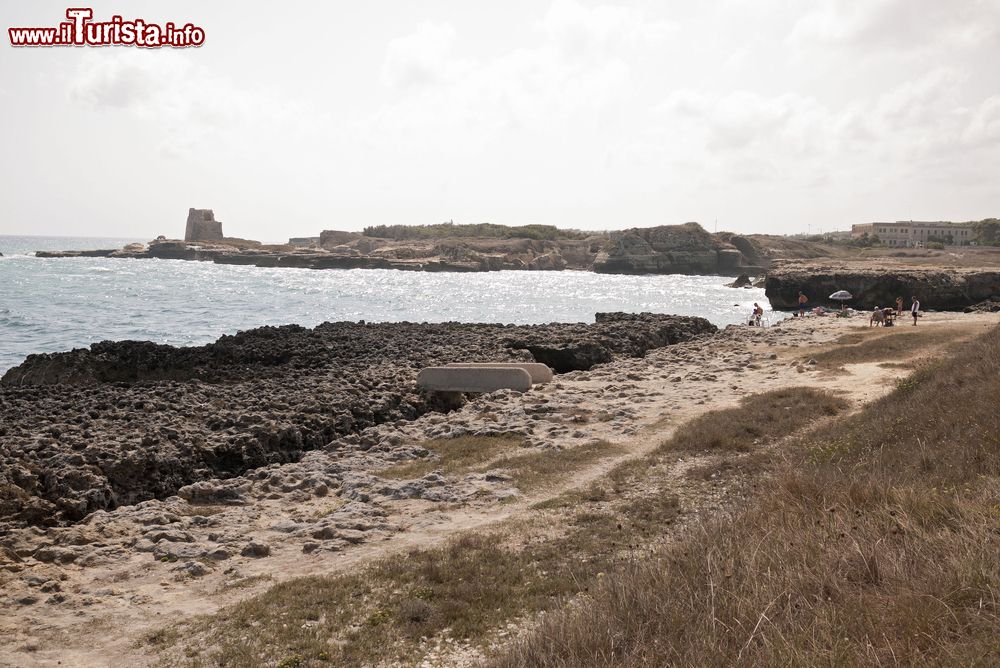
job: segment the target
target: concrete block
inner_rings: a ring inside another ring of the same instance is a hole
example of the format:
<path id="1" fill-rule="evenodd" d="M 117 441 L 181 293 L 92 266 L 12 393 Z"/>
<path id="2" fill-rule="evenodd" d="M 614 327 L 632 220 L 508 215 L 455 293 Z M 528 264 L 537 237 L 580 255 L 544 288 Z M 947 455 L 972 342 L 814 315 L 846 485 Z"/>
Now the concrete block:
<path id="1" fill-rule="evenodd" d="M 479 368 L 483 367 L 504 368 L 519 368 L 527 371 L 533 384 L 547 383 L 553 381 L 553 372 L 551 368 L 544 364 L 540 363 L 524 363 L 520 362 L 512 363 L 491 363 L 487 362 L 483 363 L 477 362 L 472 363 L 462 362 L 448 363 L 446 367 L 456 367 Z"/>
<path id="2" fill-rule="evenodd" d="M 508 389 L 524 392 L 530 389 L 532 382 L 528 371 L 520 368 L 489 367 L 429 367 L 420 371 L 417 378 L 418 387 L 427 390 L 449 392 L 491 392 L 502 389 Z"/>

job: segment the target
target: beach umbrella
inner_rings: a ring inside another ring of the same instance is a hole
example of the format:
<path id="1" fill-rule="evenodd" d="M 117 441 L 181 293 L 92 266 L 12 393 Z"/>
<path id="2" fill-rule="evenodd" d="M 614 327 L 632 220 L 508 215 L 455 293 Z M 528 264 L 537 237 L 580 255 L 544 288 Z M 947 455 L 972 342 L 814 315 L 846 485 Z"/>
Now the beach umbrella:
<path id="1" fill-rule="evenodd" d="M 852 294 L 845 290 L 840 290 L 835 292 L 829 296 L 830 299 L 837 300 L 841 302 L 841 308 L 844 309 L 844 302 L 853 298 Z"/>

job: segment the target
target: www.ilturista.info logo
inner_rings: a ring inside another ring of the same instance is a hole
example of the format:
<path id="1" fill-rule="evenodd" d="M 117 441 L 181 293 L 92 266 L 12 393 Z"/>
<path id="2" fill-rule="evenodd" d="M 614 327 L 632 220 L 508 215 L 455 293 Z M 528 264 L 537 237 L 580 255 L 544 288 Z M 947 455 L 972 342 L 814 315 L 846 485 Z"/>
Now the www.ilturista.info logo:
<path id="1" fill-rule="evenodd" d="M 93 13 L 92 8 L 68 8 L 65 15 L 70 21 L 62 22 L 56 27 L 10 27 L 8 31 L 11 45 L 17 47 L 90 46 L 135 46 L 149 48 L 171 47 L 175 48 L 198 47 L 205 42 L 205 30 L 188 22 L 182 26 L 170 22 L 161 25 L 140 19 L 126 20 L 116 14 L 110 20 L 101 22 L 92 21 Z"/>

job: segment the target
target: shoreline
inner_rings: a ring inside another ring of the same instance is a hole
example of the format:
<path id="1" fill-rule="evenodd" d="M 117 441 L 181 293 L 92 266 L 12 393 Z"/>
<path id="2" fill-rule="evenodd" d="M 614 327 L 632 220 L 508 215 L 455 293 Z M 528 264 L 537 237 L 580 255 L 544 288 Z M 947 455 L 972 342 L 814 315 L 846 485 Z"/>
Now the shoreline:
<path id="1" fill-rule="evenodd" d="M 515 252 L 488 252 L 463 247 L 461 252 L 432 245 L 418 249 L 402 246 L 380 256 L 344 246 L 331 250 L 285 246 L 264 246 L 240 247 L 222 244 L 163 240 L 116 249 L 77 251 L 37 251 L 35 258 L 169 259 L 266 268 L 292 268 L 318 270 L 376 269 L 441 273 L 483 273 L 505 271 L 578 271 L 603 275 L 648 276 L 674 275 L 736 277 L 739 282 L 761 282 L 773 310 L 795 311 L 800 290 L 810 296 L 810 306 L 836 307 L 840 304 L 824 296 L 845 289 L 854 296 L 851 304 L 862 311 L 893 304 L 897 296 L 919 295 L 925 310 L 957 311 L 992 303 L 1000 304 L 1000 272 L 988 257 L 990 250 L 962 248 L 961 252 L 942 252 L 935 261 L 916 256 L 857 259 L 823 257 L 796 259 L 732 256 L 730 251 L 714 250 L 716 261 L 690 260 L 691 253 L 663 253 L 664 259 L 654 255 L 611 257 L 605 251 L 562 255 L 555 242 L 514 241 L 529 243 Z M 986 252 L 982 266 L 959 263 L 957 259 Z M 468 243 L 485 240 L 452 240 Z"/>
<path id="2" fill-rule="evenodd" d="M 676 275 L 693 275 L 735 278 L 744 275 L 763 275 L 767 269 L 761 266 L 742 265 L 723 270 L 707 271 L 700 267 L 685 271 L 671 268 L 660 271 L 636 269 L 607 270 L 594 268 L 593 263 L 528 264 L 488 260 L 458 261 L 435 257 L 408 260 L 369 256 L 352 256 L 314 250 L 271 251 L 237 250 L 227 247 L 181 242 L 166 242 L 150 246 L 150 251 L 131 251 L 120 249 L 102 249 L 71 251 L 34 251 L 32 255 L 41 259 L 95 258 L 114 259 L 153 259 L 210 262 L 220 264 L 266 268 L 286 268 L 320 270 L 382 269 L 388 270 L 457 273 L 478 273 L 508 271 L 577 271 L 590 273 L 635 276 Z"/>
<path id="3" fill-rule="evenodd" d="M 846 336 L 879 340 L 922 333 L 933 338 L 915 353 L 928 356 L 942 340 L 954 342 L 1000 322 L 998 314 L 930 314 L 915 329 L 867 330 L 867 318 L 791 318 L 772 328 L 736 327 L 647 351 L 643 357 L 623 356 L 590 369 L 557 375 L 554 382 L 523 394 L 503 392 L 478 397 L 456 412 L 429 412 L 412 420 L 395 420 L 363 429 L 357 437 L 339 438 L 291 463 L 273 463 L 232 478 L 193 484 L 179 495 L 91 514 L 81 523 L 39 531 L 13 530 L 3 540 L 7 578 L 6 604 L 12 612 L 0 628 L 5 647 L 0 659 L 26 665 L 54 665 L 56 660 L 106 666 L 124 661 L 143 666 L 156 660 L 135 644 L 136 639 L 170 619 L 213 611 L 291 577 L 355 569 L 382 554 L 435 544 L 460 532 L 522 516 L 538 503 L 571 489 L 579 489 L 606 474 L 614 464 L 639 456 L 680 424 L 709 411 L 731 406 L 746 395 L 773 389 L 804 386 L 833 391 L 858 406 L 880 397 L 909 372 L 908 368 L 880 367 L 878 360 L 848 364 L 840 371 L 817 353 L 855 344 L 836 343 Z M 539 489 L 529 486 L 501 463 L 462 475 L 442 470 L 398 478 L 385 473 L 395 467 L 411 466 L 429 456 L 425 444 L 435 439 L 488 438 L 512 434 L 525 441 L 516 453 L 548 458 L 558 452 L 592 452 Z M 717 487 L 699 502 L 709 514 L 727 507 L 726 487 Z M 113 620 L 114 637 L 87 622 L 98 617 Z M 58 582 L 58 591 L 43 593 L 31 578 Z M 196 556 L 219 551 L 221 559 Z M 231 581 L 247 583 L 236 588 L 224 584 Z M 695 505 L 681 514 L 692 518 Z"/>
<path id="4" fill-rule="evenodd" d="M 325 321 L 494 323 L 525 324 L 590 322 L 595 311 L 651 311 L 704 316 L 718 326 L 742 321 L 755 300 L 766 306 L 761 288 L 734 293 L 723 277 L 656 276 L 652 277 L 606 276 L 574 270 L 538 274 L 521 271 L 477 273 L 458 279 L 454 274 L 398 272 L 388 270 L 325 272 L 214 265 L 209 263 L 115 261 L 104 259 L 48 260 L 24 257 L 2 262 L 0 280 L 23 285 L 0 310 L 0 331 L 9 335 L 10 345 L 0 353 L 0 367 L 5 369 L 22 362 L 28 354 L 82 348 L 103 340 L 147 340 L 175 345 L 203 345 L 221 336 L 258 326 L 297 323 L 311 328 Z"/>

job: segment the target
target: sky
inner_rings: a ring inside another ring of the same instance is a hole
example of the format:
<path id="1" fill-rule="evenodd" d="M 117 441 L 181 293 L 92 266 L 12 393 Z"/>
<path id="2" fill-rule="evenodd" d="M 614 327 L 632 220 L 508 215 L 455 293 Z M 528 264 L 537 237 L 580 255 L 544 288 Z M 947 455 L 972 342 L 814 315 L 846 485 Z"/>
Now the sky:
<path id="1" fill-rule="evenodd" d="M 212 208 L 227 235 L 271 241 L 380 224 L 482 223 L 544 224 L 598 231 L 699 221 L 708 229 L 781 234 L 828 231 L 874 220 L 970 220 L 1000 216 L 1000 0 L 760 0 L 595 2 L 587 0 L 288 2 L 127 1 L 92 3 L 96 21 L 113 16 L 201 26 L 207 37 L 199 49 L 112 47 L 12 48 L 4 30 L 0 59 L 0 234 L 182 237 L 188 207 Z M 54 26 L 65 19 L 66 3 L 0 0 L 3 27 Z"/>

